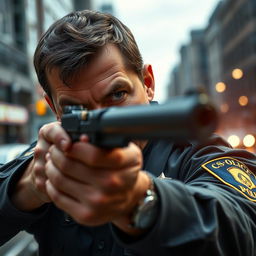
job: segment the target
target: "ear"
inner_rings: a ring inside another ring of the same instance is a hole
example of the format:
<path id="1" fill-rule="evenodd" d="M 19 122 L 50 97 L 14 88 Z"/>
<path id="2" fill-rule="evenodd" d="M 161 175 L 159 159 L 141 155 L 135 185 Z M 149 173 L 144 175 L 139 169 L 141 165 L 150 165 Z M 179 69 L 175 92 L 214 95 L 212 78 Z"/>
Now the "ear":
<path id="1" fill-rule="evenodd" d="M 53 102 L 49 96 L 45 93 L 44 92 L 44 97 L 49 106 L 54 113 L 58 121 L 60 121 L 60 119 L 59 115 L 58 115 L 55 107 Z"/>
<path id="2" fill-rule="evenodd" d="M 148 64 L 145 64 L 143 70 L 143 75 L 144 83 L 146 91 L 148 98 L 149 101 L 152 101 L 154 97 L 155 85 L 154 75 L 153 73 L 152 66 Z"/>

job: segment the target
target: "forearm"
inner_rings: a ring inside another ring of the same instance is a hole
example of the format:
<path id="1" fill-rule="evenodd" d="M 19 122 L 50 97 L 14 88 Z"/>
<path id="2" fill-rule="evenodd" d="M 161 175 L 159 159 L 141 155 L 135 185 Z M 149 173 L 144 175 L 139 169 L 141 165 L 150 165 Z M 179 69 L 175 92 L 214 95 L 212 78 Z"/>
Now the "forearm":
<path id="1" fill-rule="evenodd" d="M 10 196 L 13 204 L 18 210 L 27 212 L 32 211 L 38 208 L 44 204 L 45 202 L 41 199 L 39 197 L 31 181 L 31 175 L 30 177 L 31 170 L 34 161 L 32 160 L 27 167 L 23 175 L 17 182 L 15 187 Z"/>

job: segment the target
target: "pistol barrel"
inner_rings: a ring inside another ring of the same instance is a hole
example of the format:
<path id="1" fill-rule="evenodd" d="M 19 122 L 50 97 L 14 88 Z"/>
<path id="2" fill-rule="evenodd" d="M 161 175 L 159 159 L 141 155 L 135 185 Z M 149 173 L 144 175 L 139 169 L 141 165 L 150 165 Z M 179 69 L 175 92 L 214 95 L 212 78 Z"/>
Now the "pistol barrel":
<path id="1" fill-rule="evenodd" d="M 217 112 L 213 105 L 209 102 L 208 97 L 203 93 L 198 95 L 194 95 L 174 97 L 164 104 L 137 105 L 122 107 L 111 107 L 103 109 L 88 111 L 84 113 L 85 110 L 77 110 L 72 113 L 66 114 L 62 119 L 62 125 L 71 136 L 73 140 L 77 140 L 81 134 L 85 133 L 89 136 L 92 143 L 99 146 L 107 147 L 126 146 L 130 140 L 136 140 L 161 139 L 166 139 L 181 143 L 188 141 L 202 141 L 207 139 L 215 130 L 217 126 L 218 117 Z"/>

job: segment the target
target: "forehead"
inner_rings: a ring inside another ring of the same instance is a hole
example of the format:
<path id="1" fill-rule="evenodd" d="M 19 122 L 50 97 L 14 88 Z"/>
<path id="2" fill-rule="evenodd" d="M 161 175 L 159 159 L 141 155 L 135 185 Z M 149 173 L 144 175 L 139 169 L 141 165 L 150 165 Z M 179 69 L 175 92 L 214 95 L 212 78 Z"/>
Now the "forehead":
<path id="1" fill-rule="evenodd" d="M 72 77 L 68 83 L 68 86 L 61 81 L 60 76 L 59 70 L 57 67 L 52 69 L 47 75 L 51 90 L 53 92 L 61 87 L 66 87 L 66 90 L 73 90 L 90 89 L 93 85 L 98 83 L 111 77 L 119 72 L 126 72 L 126 68 L 124 62 L 123 56 L 121 55 L 120 51 L 117 46 L 110 44 L 105 46 L 96 53 L 91 60 L 91 61 L 78 71 L 74 77 Z"/>

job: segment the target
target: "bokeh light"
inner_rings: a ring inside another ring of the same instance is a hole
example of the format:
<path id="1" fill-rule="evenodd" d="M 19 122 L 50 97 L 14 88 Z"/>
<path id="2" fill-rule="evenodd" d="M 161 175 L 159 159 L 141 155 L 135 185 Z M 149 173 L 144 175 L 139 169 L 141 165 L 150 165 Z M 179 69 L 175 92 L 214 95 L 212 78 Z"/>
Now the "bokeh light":
<path id="1" fill-rule="evenodd" d="M 240 96 L 238 100 L 239 104 L 242 106 L 246 106 L 248 104 L 249 100 L 247 96 Z"/>
<path id="2" fill-rule="evenodd" d="M 244 146 L 246 147 L 250 147 L 254 146 L 256 141 L 255 142 L 255 138 L 252 134 L 248 134 L 244 137 L 243 142 Z"/>
<path id="3" fill-rule="evenodd" d="M 240 143 L 240 138 L 236 135 L 230 135 L 227 140 L 232 147 L 238 147 Z"/>
<path id="4" fill-rule="evenodd" d="M 222 113 L 227 113 L 229 109 L 229 105 L 226 103 L 222 104 L 221 103 L 220 110 Z"/>
<path id="5" fill-rule="evenodd" d="M 232 77 L 237 80 L 242 78 L 243 76 L 243 71 L 242 70 L 237 68 L 238 69 L 234 69 L 232 72 Z"/>
<path id="6" fill-rule="evenodd" d="M 215 87 L 217 92 L 221 93 L 225 91 L 226 90 L 226 86 L 225 83 L 221 82 L 217 82 L 219 83 L 216 83 Z"/>

